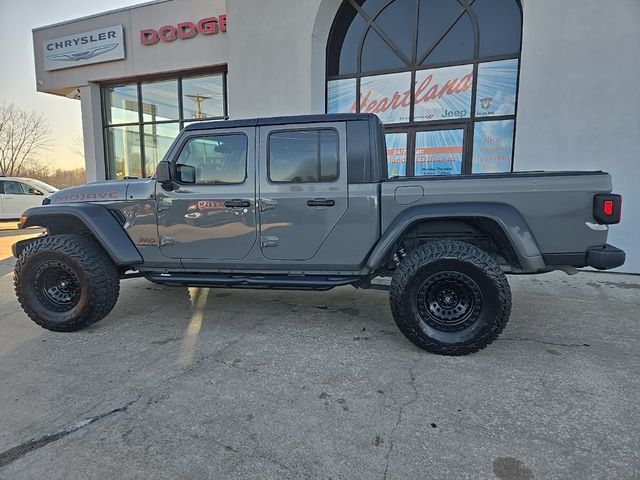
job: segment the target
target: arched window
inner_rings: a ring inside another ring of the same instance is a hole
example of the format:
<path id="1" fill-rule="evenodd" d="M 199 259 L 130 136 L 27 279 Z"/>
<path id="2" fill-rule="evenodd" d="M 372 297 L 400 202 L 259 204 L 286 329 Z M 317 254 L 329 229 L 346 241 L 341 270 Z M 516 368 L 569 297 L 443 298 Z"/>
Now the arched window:
<path id="1" fill-rule="evenodd" d="M 327 112 L 375 112 L 386 126 L 389 176 L 420 175 L 440 175 L 507 172 L 512 170 L 522 25 L 522 12 L 519 0 L 343 0 L 332 26 L 327 47 Z"/>

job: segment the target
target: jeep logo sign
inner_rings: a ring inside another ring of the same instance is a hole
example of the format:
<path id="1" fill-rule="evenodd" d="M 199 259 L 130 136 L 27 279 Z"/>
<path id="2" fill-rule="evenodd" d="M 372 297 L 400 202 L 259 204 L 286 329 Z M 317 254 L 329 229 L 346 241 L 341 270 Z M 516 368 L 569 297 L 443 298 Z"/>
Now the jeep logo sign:
<path id="1" fill-rule="evenodd" d="M 178 39 L 182 40 L 192 38 L 198 35 L 211 35 L 227 31 L 227 22 L 226 15 L 221 15 L 217 17 L 207 17 L 200 20 L 196 23 L 188 21 L 179 23 L 176 25 L 166 25 L 156 29 L 151 28 L 140 30 L 140 41 L 142 45 L 154 45 L 161 41 L 166 42 L 172 42 Z"/>

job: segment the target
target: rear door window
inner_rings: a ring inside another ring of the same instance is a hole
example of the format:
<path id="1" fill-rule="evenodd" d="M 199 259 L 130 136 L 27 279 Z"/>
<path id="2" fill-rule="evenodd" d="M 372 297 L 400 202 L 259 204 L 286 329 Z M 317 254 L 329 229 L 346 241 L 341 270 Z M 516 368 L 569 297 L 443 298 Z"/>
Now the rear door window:
<path id="1" fill-rule="evenodd" d="M 338 133 L 333 129 L 308 129 L 306 130 L 272 132 L 269 138 L 268 172 L 270 181 L 276 183 L 319 183 L 336 181 L 339 175 Z"/>
<path id="2" fill-rule="evenodd" d="M 16 181 L 4 181 L 4 193 L 10 195 L 23 195 L 28 193 L 28 187 L 21 183 Z"/>

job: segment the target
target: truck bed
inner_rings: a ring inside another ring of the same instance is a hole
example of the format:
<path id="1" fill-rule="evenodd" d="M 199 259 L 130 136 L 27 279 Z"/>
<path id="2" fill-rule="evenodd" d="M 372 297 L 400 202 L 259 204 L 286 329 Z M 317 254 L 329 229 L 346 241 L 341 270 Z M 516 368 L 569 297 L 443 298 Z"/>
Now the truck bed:
<path id="1" fill-rule="evenodd" d="M 607 226 L 597 225 L 593 218 L 593 195 L 600 193 L 610 193 L 612 188 L 611 175 L 600 171 L 579 172 L 522 172 L 498 174 L 434 177 L 415 177 L 393 178 L 383 182 L 381 188 L 381 229 L 382 235 L 395 222 L 402 218 L 410 218 L 413 212 L 428 211 L 431 218 L 445 217 L 455 210 L 470 218 L 493 215 L 502 228 L 507 230 L 525 249 L 525 256 L 531 257 L 532 267 L 540 264 L 540 256 L 547 259 L 567 257 L 587 251 L 591 246 L 606 244 Z"/>

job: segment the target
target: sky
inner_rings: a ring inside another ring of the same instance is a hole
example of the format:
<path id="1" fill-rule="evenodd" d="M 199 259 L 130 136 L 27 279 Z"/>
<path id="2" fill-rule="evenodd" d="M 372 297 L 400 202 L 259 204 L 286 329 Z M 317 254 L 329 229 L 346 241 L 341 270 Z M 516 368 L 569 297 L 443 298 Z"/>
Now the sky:
<path id="1" fill-rule="evenodd" d="M 50 125 L 52 133 L 52 146 L 50 150 L 41 153 L 41 159 L 53 166 L 67 169 L 84 166 L 84 159 L 73 151 L 82 137 L 82 130 L 80 101 L 54 95 L 36 92 L 34 59 L 31 29 L 102 12 L 145 2 L 146 0 L 24 0 L 20 2 L 13 0 L 0 0 L 0 43 L 2 55 L 2 67 L 0 67 L 0 102 L 14 103 L 28 111 L 42 112 Z"/>

